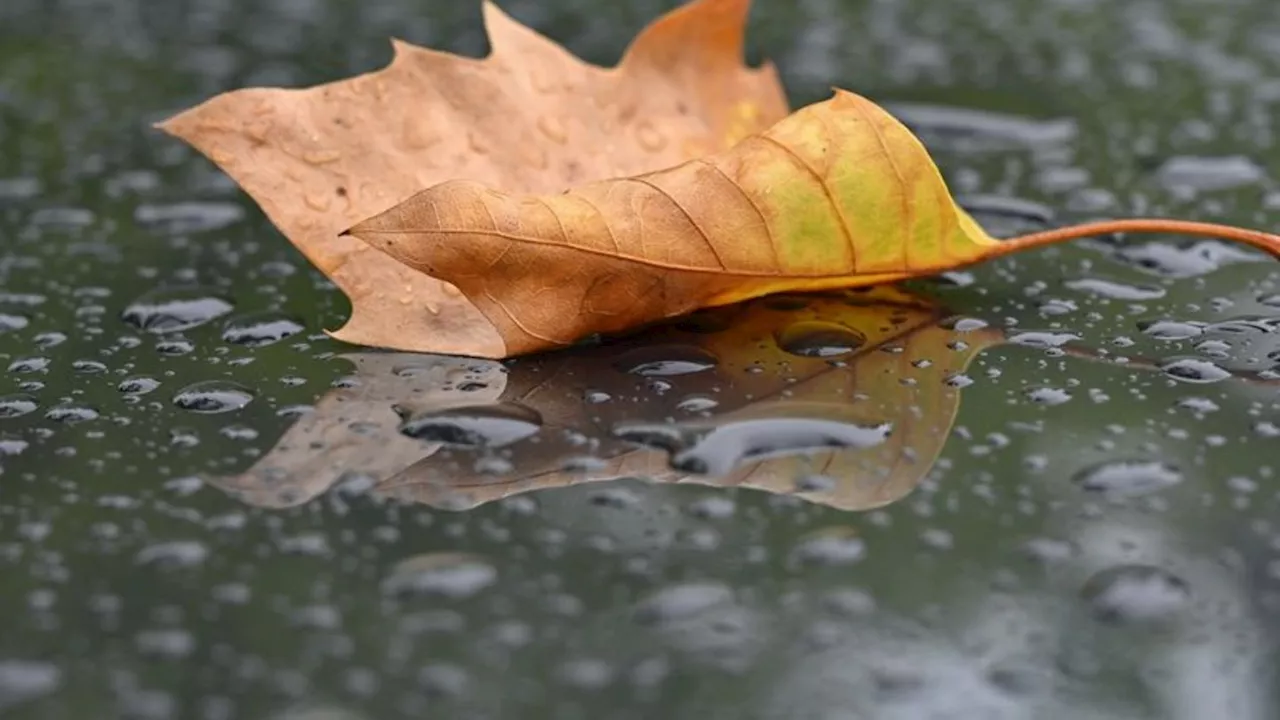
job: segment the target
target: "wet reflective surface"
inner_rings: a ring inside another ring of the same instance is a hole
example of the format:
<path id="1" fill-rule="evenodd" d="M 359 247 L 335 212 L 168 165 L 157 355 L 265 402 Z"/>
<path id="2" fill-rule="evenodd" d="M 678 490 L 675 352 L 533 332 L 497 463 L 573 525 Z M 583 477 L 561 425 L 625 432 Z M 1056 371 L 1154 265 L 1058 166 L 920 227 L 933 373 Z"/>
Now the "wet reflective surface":
<path id="1" fill-rule="evenodd" d="M 1170 237 L 1106 237 L 948 274 L 904 291 L 785 297 L 699 314 L 635 337 L 507 363 L 365 351 L 329 340 L 348 307 L 221 174 L 147 125 L 215 92 L 245 85 L 317 83 L 385 63 L 388 35 L 465 52 L 483 52 L 478 9 L 465 3 L 11 0 L 0 4 L 0 611 L 0 715 L 24 718 L 695 718 L 1273 718 L 1280 714 L 1276 659 L 1280 566 L 1275 443 L 1280 435 L 1280 277 L 1273 262 L 1228 244 Z M 757 3 L 752 46 L 777 59 L 797 104 L 842 84 L 884 101 L 926 140 L 959 198 L 997 235 L 1112 215 L 1163 214 L 1273 228 L 1280 212 L 1273 144 L 1280 91 L 1280 23 L 1267 2 L 897 2 Z M 589 59 L 611 63 L 638 25 L 666 4 L 568 1 L 503 5 Z"/>

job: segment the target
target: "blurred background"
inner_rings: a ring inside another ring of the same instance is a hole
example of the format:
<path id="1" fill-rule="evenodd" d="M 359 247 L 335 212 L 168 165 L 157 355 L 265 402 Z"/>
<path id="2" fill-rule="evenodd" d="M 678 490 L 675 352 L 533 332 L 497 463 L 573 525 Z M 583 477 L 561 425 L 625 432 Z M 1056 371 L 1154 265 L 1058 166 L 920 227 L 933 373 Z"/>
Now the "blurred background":
<path id="1" fill-rule="evenodd" d="M 1276 655 L 1280 568 L 1275 462 L 1280 423 L 1276 402 L 1280 285 L 1273 261 L 1224 243 L 1172 237 L 1103 238 L 987 264 L 913 286 L 963 321 L 942 344 L 899 343 L 916 363 L 899 375 L 859 375 L 857 389 L 892 410 L 904 384 L 912 393 L 903 408 L 945 397 L 932 417 L 947 443 L 903 499 L 873 510 L 822 502 L 823 491 L 857 479 L 794 466 L 763 489 L 661 481 L 662 467 L 628 480 L 521 484 L 522 493 L 427 498 L 372 490 L 398 420 L 391 406 L 444 387 L 448 361 L 354 366 L 321 330 L 339 326 L 349 307 L 222 173 L 150 124 L 221 91 L 252 85 L 304 86 L 378 68 L 390 59 L 389 37 L 476 56 L 486 53 L 478 3 L 436 0 L 6 0 L 0 4 L 0 369 L 0 714 L 17 718 L 1014 718 L 1272 718 L 1280 716 Z M 1268 0 L 953 0 L 757 0 L 749 32 L 750 58 L 776 61 L 795 107 L 845 86 L 885 104 L 923 137 L 961 201 L 996 234 L 1100 217 L 1155 214 L 1278 230 L 1276 123 L 1280 99 L 1280 10 Z M 508 1 L 500 7 L 591 62 L 612 64 L 638 29 L 674 2 Z M 659 389 L 634 376 L 618 418 L 667 426 L 700 374 Z M 473 473 L 522 474 L 520 443 L 507 448 L 445 448 L 436 483 Z M 293 428 L 301 470 L 243 476 Z M 373 430 L 338 411 L 339 441 L 304 424 L 337 402 L 368 407 Z M 772 351 L 751 344 L 721 356 L 718 379 Z M 749 385 L 724 383 L 716 402 L 742 405 Z M 948 359 L 976 344 L 969 367 L 929 373 Z M 520 379 L 522 370 L 463 365 L 460 372 Z M 802 302 L 776 307 L 779 323 L 816 310 Z M 799 366 L 767 366 L 780 383 Z M 868 367 L 854 355 L 833 374 Z"/>

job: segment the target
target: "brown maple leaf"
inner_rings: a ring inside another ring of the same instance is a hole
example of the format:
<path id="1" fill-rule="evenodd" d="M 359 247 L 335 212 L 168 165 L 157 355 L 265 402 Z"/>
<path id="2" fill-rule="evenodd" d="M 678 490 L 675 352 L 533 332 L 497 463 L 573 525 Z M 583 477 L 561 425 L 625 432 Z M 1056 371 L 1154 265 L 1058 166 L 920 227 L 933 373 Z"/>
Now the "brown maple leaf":
<path id="1" fill-rule="evenodd" d="M 592 180 L 643 173 L 723 149 L 787 115 L 785 95 L 770 63 L 753 70 L 743 64 L 743 35 L 749 0 L 698 0 L 663 17 L 643 30 L 614 69 L 589 65 L 485 2 L 484 18 L 493 52 L 485 59 L 471 59 L 394 41 L 394 60 L 383 70 L 307 89 L 250 88 L 222 94 L 161 124 L 159 128 L 190 143 L 236 180 L 264 210 L 268 218 L 352 300 L 352 317 L 333 336 L 347 342 L 398 349 L 503 357 L 508 354 L 502 335 L 456 287 L 406 266 L 353 237 L 338 235 L 354 224 L 398 204 L 421 189 L 451 179 L 469 179 L 510 192 L 550 193 Z"/>

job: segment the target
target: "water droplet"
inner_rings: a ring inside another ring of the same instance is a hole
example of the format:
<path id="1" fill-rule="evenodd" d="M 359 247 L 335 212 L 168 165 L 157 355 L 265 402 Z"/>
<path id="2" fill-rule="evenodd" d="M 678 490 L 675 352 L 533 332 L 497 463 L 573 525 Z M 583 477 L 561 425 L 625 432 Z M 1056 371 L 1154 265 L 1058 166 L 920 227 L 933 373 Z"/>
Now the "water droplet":
<path id="1" fill-rule="evenodd" d="M 839 565 L 847 565 L 860 561 L 866 555 L 866 545 L 855 529 L 850 527 L 830 527 L 808 534 L 795 545 L 790 553 L 791 561 L 798 564 Z"/>
<path id="2" fill-rule="evenodd" d="M 1180 381 L 1199 384 L 1216 382 L 1231 378 L 1231 372 L 1209 361 L 1193 358 L 1183 358 L 1169 361 L 1161 364 L 1160 369 L 1167 375 Z"/>
<path id="3" fill-rule="evenodd" d="M 1224 190 L 1258 183 L 1266 179 L 1265 170 L 1245 155 L 1216 157 L 1180 156 L 1169 158 L 1154 173 L 1159 183 L 1172 190 L 1185 190 L 1206 192 Z"/>
<path id="4" fill-rule="evenodd" d="M 532 436 L 542 428 L 542 417 L 538 412 L 525 406 L 513 403 L 452 408 L 409 417 L 400 427 L 400 432 L 407 436 L 428 442 L 467 447 L 503 447 Z"/>
<path id="5" fill-rule="evenodd" d="M 1043 331 L 1023 331 L 1009 336 L 1008 341 L 1014 344 L 1030 347 L 1043 348 L 1056 348 L 1075 340 L 1079 340 L 1080 336 L 1072 333 Z"/>
<path id="6" fill-rule="evenodd" d="M 127 395 L 143 395 L 151 392 L 160 386 L 160 381 L 144 376 L 139 376 L 126 379 L 117 385 L 117 390 Z"/>
<path id="7" fill-rule="evenodd" d="M 60 685 L 62 677 L 61 669 L 51 663 L 16 659 L 0 659 L 0 708 L 10 711 L 15 705 L 29 701 L 52 692 Z"/>
<path id="8" fill-rule="evenodd" d="M 97 410 L 91 407 L 72 404 L 63 404 L 50 408 L 45 414 L 46 418 L 55 422 L 72 423 L 90 421 L 98 418 L 99 414 Z"/>
<path id="9" fill-rule="evenodd" d="M 34 411 L 38 408 L 38 404 L 34 397 L 23 394 L 0 397 L 0 418 L 12 418 L 22 416 L 30 413 Z"/>
<path id="10" fill-rule="evenodd" d="M 206 414 L 225 413 L 243 408 L 253 400 L 254 394 L 246 388 L 230 381 L 220 380 L 199 382 L 189 385 L 178 392 L 173 398 L 173 403 L 184 410 Z"/>
<path id="11" fill-rule="evenodd" d="M 147 565 L 155 565 L 165 567 L 189 567 L 202 564 L 209 554 L 209 548 L 199 541 L 172 541 L 147 546 L 138 552 L 135 559 L 138 564 Z"/>
<path id="12" fill-rule="evenodd" d="M 26 316 L 6 313 L 0 313 L 0 332 L 5 332 L 24 328 L 29 324 L 29 320 Z"/>
<path id="13" fill-rule="evenodd" d="M 404 560 L 396 565 L 382 583 L 383 592 L 394 595 L 432 595 L 455 599 L 465 599 L 475 595 L 496 582 L 498 578 L 497 569 L 480 556 L 464 553 L 441 552 L 421 555 Z"/>
<path id="14" fill-rule="evenodd" d="M 1059 405 L 1068 402 L 1073 396 L 1067 391 L 1062 389 L 1047 387 L 1029 389 L 1025 393 L 1026 397 L 1033 402 L 1038 404 L 1050 406 Z"/>
<path id="15" fill-rule="evenodd" d="M 625 424 L 615 428 L 615 435 L 621 439 L 663 449 L 670 453 L 670 467 L 683 472 L 716 476 L 727 474 L 743 463 L 782 456 L 835 448 L 867 448 L 883 442 L 892 428 L 888 423 L 868 425 L 809 417 L 798 417 L 781 413 L 775 417 L 731 421 L 707 425 Z"/>
<path id="16" fill-rule="evenodd" d="M 1087 468 L 1074 476 L 1073 480 L 1084 490 L 1112 494 L 1120 496 L 1134 496 L 1158 491 L 1180 483 L 1183 477 L 1179 469 L 1173 466 L 1155 461 L 1112 461 Z"/>
<path id="17" fill-rule="evenodd" d="M 105 372 L 108 368 L 104 363 L 92 360 L 77 360 L 72 362 L 72 369 L 76 372 L 84 374 L 99 374 Z"/>
<path id="18" fill-rule="evenodd" d="M 695 581 L 669 586 L 661 589 L 644 599 L 636 606 L 633 616 L 636 621 L 643 624 L 662 624 L 682 621 L 724 605 L 733 603 L 734 596 L 730 586 L 714 581 Z"/>
<path id="19" fill-rule="evenodd" d="M 653 345 L 632 349 L 623 353 L 614 360 L 613 364 L 619 371 L 645 376 L 669 376 L 690 374 L 704 371 L 715 367 L 719 361 L 707 351 L 692 345 Z"/>
<path id="20" fill-rule="evenodd" d="M 1159 287 L 1144 285 L 1135 285 L 1098 278 L 1087 278 L 1076 280 L 1066 281 L 1065 286 L 1073 290 L 1083 292 L 1110 299 L 1132 301 L 1139 301 L 1159 299 L 1166 295 L 1166 289 Z"/>
<path id="21" fill-rule="evenodd" d="M 291 318 L 273 314 L 259 314 L 230 319 L 223 328 L 222 339 L 227 342 L 252 347 L 259 347 L 269 345 L 296 334 L 304 329 L 303 325 Z"/>
<path id="22" fill-rule="evenodd" d="M 1139 330 L 1149 336 L 1159 340 L 1172 341 L 1188 339 L 1201 335 L 1204 330 L 1204 324 L 1161 320 L 1137 323 Z"/>
<path id="23" fill-rule="evenodd" d="M 50 358 L 41 356 L 22 358 L 13 361 L 8 367 L 8 372 L 19 373 L 27 373 L 38 372 L 46 370 L 51 362 Z"/>
<path id="24" fill-rule="evenodd" d="M 797 322 L 790 325 L 777 334 L 776 340 L 779 347 L 785 351 L 796 355 L 808 357 L 833 357 L 847 354 L 856 350 L 866 344 L 866 338 L 860 333 L 843 325 L 831 322 L 814 320 Z"/>
<path id="25" fill-rule="evenodd" d="M 141 224 L 153 226 L 170 234 L 184 234 L 208 231 L 222 228 L 235 223 L 244 217 L 244 211 L 240 205 L 227 202 L 209 202 L 190 201 L 162 205 L 154 204 L 139 205 L 135 211 L 135 220 Z"/>
<path id="26" fill-rule="evenodd" d="M 681 400 L 677 405 L 677 409 L 686 412 L 695 413 L 708 411 L 718 406 L 719 402 L 713 398 L 703 395 L 692 395 Z"/>
<path id="27" fill-rule="evenodd" d="M 234 307 L 229 301 L 206 290 L 197 288 L 152 291 L 131 303 L 122 313 L 122 319 L 140 329 L 155 333 L 166 333 L 190 329 L 211 321 L 231 311 Z"/>
<path id="28" fill-rule="evenodd" d="M 1099 620 L 1118 623 L 1163 621 L 1173 618 L 1189 605 L 1191 598 L 1190 587 L 1185 580 L 1160 568 L 1144 565 L 1120 565 L 1103 570 L 1091 577 L 1082 588 L 1081 595 Z"/>

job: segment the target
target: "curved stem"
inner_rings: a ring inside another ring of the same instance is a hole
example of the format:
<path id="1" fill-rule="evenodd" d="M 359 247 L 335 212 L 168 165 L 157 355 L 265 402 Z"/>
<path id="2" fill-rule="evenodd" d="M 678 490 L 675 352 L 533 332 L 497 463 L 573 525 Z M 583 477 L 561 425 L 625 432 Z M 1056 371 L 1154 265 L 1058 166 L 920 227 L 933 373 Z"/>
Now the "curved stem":
<path id="1" fill-rule="evenodd" d="M 1027 234 L 1001 241 L 987 257 L 992 258 L 1060 242 L 1101 235 L 1119 233 L 1163 233 L 1207 237 L 1241 242 L 1280 258 L 1280 236 L 1259 231 L 1212 223 L 1163 219 L 1119 219 L 1091 222 Z"/>

